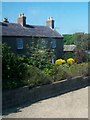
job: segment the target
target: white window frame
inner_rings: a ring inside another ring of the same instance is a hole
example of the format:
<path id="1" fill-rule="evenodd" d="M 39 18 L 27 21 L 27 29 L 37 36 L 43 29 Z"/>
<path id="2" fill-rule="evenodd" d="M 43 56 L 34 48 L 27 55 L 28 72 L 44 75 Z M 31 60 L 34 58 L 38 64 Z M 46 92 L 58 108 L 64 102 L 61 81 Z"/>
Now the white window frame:
<path id="1" fill-rule="evenodd" d="M 17 38 L 16 41 L 17 45 L 17 49 L 23 49 L 23 39 L 21 38 Z"/>

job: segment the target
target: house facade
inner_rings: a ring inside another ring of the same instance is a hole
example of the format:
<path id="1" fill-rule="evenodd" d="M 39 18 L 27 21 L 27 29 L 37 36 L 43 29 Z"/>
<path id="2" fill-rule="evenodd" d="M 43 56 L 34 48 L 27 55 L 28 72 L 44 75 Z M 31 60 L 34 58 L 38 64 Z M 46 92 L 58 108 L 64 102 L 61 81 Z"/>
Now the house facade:
<path id="1" fill-rule="evenodd" d="M 33 41 L 34 45 L 37 45 L 39 43 L 43 45 L 41 46 L 45 46 L 48 49 L 53 49 L 55 52 L 56 59 L 61 58 L 63 53 L 63 36 L 57 32 L 54 28 L 54 21 L 52 17 L 49 17 L 47 21 L 46 22 L 46 26 L 32 25 L 30 25 L 26 24 L 26 16 L 25 18 L 24 14 L 20 14 L 17 20 L 17 23 L 9 23 L 7 19 L 3 19 L 5 20 L 2 22 L 0 22 L 0 27 L 2 28 L 2 32 L 1 34 L 2 38 L 2 42 L 5 43 L 11 47 L 11 49 L 15 54 L 20 55 L 26 55 L 27 51 L 28 51 L 27 46 L 31 47 L 29 46 L 31 46 Z"/>

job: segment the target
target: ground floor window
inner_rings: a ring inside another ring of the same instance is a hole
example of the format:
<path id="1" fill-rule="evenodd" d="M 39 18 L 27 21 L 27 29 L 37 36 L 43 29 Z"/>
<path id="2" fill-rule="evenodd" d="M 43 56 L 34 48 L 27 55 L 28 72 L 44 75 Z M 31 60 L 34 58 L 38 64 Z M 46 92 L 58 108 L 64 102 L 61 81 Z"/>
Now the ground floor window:
<path id="1" fill-rule="evenodd" d="M 18 38 L 16 39 L 17 49 L 23 49 L 23 39 L 22 38 Z"/>

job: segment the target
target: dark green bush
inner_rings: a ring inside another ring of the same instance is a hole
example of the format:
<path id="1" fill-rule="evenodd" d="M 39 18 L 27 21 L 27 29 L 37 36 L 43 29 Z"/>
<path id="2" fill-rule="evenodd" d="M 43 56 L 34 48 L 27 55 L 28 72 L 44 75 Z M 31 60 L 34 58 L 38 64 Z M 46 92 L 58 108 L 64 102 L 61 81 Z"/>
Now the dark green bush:
<path id="1" fill-rule="evenodd" d="M 69 52 L 65 53 L 64 52 L 63 59 L 67 60 L 69 58 L 74 58 L 75 57 L 75 53 Z"/>
<path id="2" fill-rule="evenodd" d="M 3 69 L 2 70 L 2 79 L 3 79 L 2 83 L 3 89 L 11 89 L 19 87 L 26 85 L 33 86 L 33 87 L 36 86 L 50 83 L 51 82 L 49 77 L 47 76 L 39 70 L 39 68 L 41 69 L 45 67 L 46 66 L 50 65 L 46 59 L 46 55 L 40 54 L 40 56 L 36 56 L 36 54 L 33 58 L 33 59 L 25 57 L 17 56 L 13 53 L 11 52 L 9 47 L 5 44 L 4 44 L 2 48 L 2 65 Z M 31 62 L 33 65 L 34 66 L 31 66 Z M 31 61 L 32 59 L 32 62 Z"/>
<path id="3" fill-rule="evenodd" d="M 5 89 L 10 89 L 18 87 L 23 86 L 24 83 L 23 82 L 24 77 L 27 70 L 27 65 L 23 62 L 22 62 L 21 58 L 17 56 L 13 53 L 11 52 L 9 47 L 5 44 L 2 46 L 2 88 Z"/>

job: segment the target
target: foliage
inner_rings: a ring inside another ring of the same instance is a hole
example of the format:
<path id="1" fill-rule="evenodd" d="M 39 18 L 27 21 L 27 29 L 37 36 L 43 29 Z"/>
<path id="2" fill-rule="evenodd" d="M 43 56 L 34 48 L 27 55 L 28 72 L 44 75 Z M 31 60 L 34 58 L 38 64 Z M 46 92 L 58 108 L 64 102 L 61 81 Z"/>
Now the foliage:
<path id="1" fill-rule="evenodd" d="M 80 63 L 88 61 L 87 53 L 85 52 L 86 51 L 79 48 L 78 47 L 75 54 L 75 58 L 78 64 L 79 63 Z"/>
<path id="2" fill-rule="evenodd" d="M 83 63 L 79 64 L 75 63 L 74 64 L 70 66 L 66 65 L 63 65 L 63 69 L 72 77 L 81 76 L 89 76 L 88 65 L 88 63 Z"/>
<path id="3" fill-rule="evenodd" d="M 64 52 L 63 59 L 67 60 L 66 59 L 70 58 L 74 58 L 75 57 L 75 53 L 69 52 L 65 53 Z"/>
<path id="4" fill-rule="evenodd" d="M 2 80 L 3 78 L 2 84 L 4 89 L 9 88 L 9 89 L 18 87 L 23 85 L 23 81 L 25 74 L 25 73 L 27 69 L 27 67 L 25 63 L 23 63 L 21 59 L 13 53 L 11 52 L 9 47 L 5 44 L 2 46 L 2 69 L 3 67 L 2 72 Z"/>
<path id="5" fill-rule="evenodd" d="M 51 64 L 51 58 L 49 58 L 49 55 L 52 54 L 52 51 L 49 50 L 42 47 L 43 48 L 38 47 L 40 48 L 33 46 L 29 48 L 30 53 L 29 51 L 30 55 L 29 53 L 29 60 L 28 64 L 32 65 L 39 68 L 39 69 L 43 69 L 50 66 Z"/>
<path id="6" fill-rule="evenodd" d="M 71 34 L 62 35 L 64 36 L 64 44 L 68 45 L 73 44 L 75 44 L 77 46 L 75 52 L 74 56 L 73 54 L 67 54 L 66 53 L 63 57 L 64 59 L 68 58 L 68 56 L 69 55 L 69 57 L 76 57 L 74 58 L 76 59 L 78 63 L 84 62 L 88 60 L 87 54 L 84 52 L 87 51 L 89 49 L 89 45 L 90 43 L 88 35 L 89 37 L 89 35 L 85 33 L 76 33 L 74 34 L 69 35 Z"/>
<path id="7" fill-rule="evenodd" d="M 88 50 L 88 42 L 89 42 L 88 38 L 88 34 L 80 33 L 76 33 L 74 34 L 75 38 L 75 43 L 79 49 L 84 50 Z"/>
<path id="8" fill-rule="evenodd" d="M 88 53 L 87 56 L 89 63 L 90 61 L 90 53 Z"/>
<path id="9" fill-rule="evenodd" d="M 31 88 L 37 86 L 39 86 L 51 83 L 51 81 L 49 77 L 44 74 L 41 70 L 36 67 L 32 66 L 28 66 L 28 69 L 26 73 L 24 83 L 30 87 Z"/>
<path id="10" fill-rule="evenodd" d="M 2 75 L 3 81 L 2 80 L 3 89 L 11 89 L 27 85 L 31 87 L 30 88 L 46 84 L 48 84 L 54 81 L 59 81 L 65 79 L 66 79 L 77 76 L 87 76 L 89 75 L 88 70 L 88 63 L 84 63 L 78 64 L 76 63 L 72 64 L 74 61 L 75 60 L 71 58 L 68 60 L 67 61 L 69 64 L 65 63 L 65 60 L 61 59 L 57 60 L 56 64 L 51 64 L 49 60 L 48 59 L 48 53 L 47 49 L 41 49 L 43 50 L 37 48 L 33 51 L 32 52 L 30 57 L 21 56 L 17 56 L 13 53 L 11 52 L 9 47 L 5 44 L 2 47 L 2 67 L 3 67 L 2 71 Z M 72 65 L 69 65 L 70 63 Z M 64 63 L 66 64 L 63 64 Z"/>
<path id="11" fill-rule="evenodd" d="M 2 76 L 3 82 L 2 80 L 3 89 L 10 89 L 15 88 L 26 85 L 33 86 L 33 87 L 38 85 L 42 85 L 45 84 L 50 83 L 50 79 L 37 68 L 38 66 L 37 67 L 29 65 L 31 64 L 31 59 L 24 56 L 17 56 L 13 53 L 10 51 L 10 47 L 8 47 L 5 43 L 2 48 L 2 65 L 3 69 L 2 72 Z M 37 59 L 33 62 L 40 62 L 36 60 L 39 58 L 35 58 Z"/>
<path id="12" fill-rule="evenodd" d="M 2 54 L 2 46 L 0 41 L 0 57 Z"/>
<path id="13" fill-rule="evenodd" d="M 66 34 L 62 35 L 64 36 L 64 44 L 67 45 L 73 44 L 77 45 L 81 48 L 85 50 L 88 50 L 89 45 L 88 47 L 89 41 L 89 39 L 88 34 L 80 33 L 77 33 L 73 34 Z"/>
<path id="14" fill-rule="evenodd" d="M 74 34 L 65 34 L 63 35 L 64 37 L 64 44 L 66 45 L 75 44 L 75 39 Z"/>
<path id="15" fill-rule="evenodd" d="M 61 65 L 54 65 L 51 72 L 53 73 L 49 76 L 52 78 L 52 81 L 58 81 L 63 80 L 69 78 L 70 78 L 70 76 L 67 71 L 66 72 L 64 68 L 63 70 L 63 65 L 66 65 L 65 64 Z"/>

